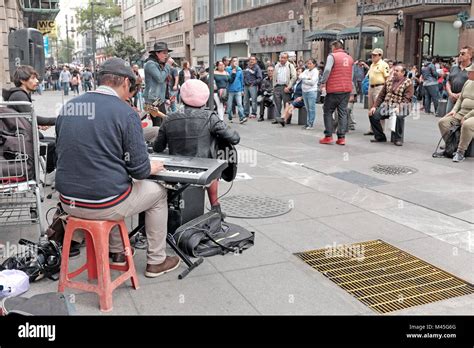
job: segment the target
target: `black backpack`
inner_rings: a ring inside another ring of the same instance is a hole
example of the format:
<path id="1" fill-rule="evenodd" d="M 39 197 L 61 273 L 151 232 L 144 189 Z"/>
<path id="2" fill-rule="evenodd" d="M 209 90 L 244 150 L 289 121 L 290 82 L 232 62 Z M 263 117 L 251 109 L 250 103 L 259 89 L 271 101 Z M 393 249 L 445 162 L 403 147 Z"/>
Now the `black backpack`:
<path id="1" fill-rule="evenodd" d="M 444 157 L 452 158 L 457 151 L 459 145 L 461 132 L 461 125 L 458 125 L 450 127 L 447 139 L 445 142 L 445 148 L 443 153 Z M 468 148 L 465 152 L 465 156 L 468 157 L 471 152 L 472 141 Z M 433 153 L 433 157 L 436 157 L 437 151 L 440 145 L 443 138 L 441 138 L 437 146 L 435 153 Z"/>
<path id="2" fill-rule="evenodd" d="M 175 241 L 178 246 L 183 252 L 192 257 L 208 257 L 216 255 L 223 255 L 230 252 L 236 253 L 240 253 L 254 245 L 254 233 L 240 226 L 233 224 L 221 221 L 221 215 L 215 212 L 209 212 L 179 227 L 173 235 Z"/>

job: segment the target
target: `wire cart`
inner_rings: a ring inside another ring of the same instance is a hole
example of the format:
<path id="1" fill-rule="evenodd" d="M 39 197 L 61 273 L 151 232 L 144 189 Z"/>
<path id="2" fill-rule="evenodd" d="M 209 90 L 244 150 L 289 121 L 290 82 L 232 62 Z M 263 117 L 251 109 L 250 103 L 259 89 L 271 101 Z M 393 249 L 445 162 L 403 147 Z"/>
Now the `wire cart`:
<path id="1" fill-rule="evenodd" d="M 7 226 L 15 226 L 37 224 L 39 230 L 40 240 L 46 238 L 46 231 L 42 203 L 42 192 L 40 186 L 40 146 L 37 119 L 32 104 L 27 102 L 0 102 L 0 225 L 0 233 Z M 19 113 L 8 107 L 26 105 L 31 106 L 31 113 Z"/>

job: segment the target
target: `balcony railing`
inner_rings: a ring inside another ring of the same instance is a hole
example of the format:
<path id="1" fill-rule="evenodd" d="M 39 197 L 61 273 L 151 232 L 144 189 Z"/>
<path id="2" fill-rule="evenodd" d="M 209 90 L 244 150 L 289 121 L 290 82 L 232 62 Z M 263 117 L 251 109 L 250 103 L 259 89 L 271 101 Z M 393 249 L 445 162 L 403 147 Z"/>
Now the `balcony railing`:
<path id="1" fill-rule="evenodd" d="M 392 12 L 396 13 L 397 10 L 418 6 L 426 5 L 437 6 L 455 6 L 470 5 L 472 2 L 472 0 L 382 0 L 374 2 L 375 1 L 370 2 L 365 0 L 364 14 L 375 14 L 385 12 Z M 361 7 L 360 3 L 364 0 L 360 0 L 357 9 L 357 14 L 360 15 L 361 11 Z"/>
<path id="2" fill-rule="evenodd" d="M 20 5 L 23 11 L 27 13 L 29 12 L 50 13 L 57 13 L 60 11 L 59 6 L 59 1 L 61 0 L 20 0 Z"/>

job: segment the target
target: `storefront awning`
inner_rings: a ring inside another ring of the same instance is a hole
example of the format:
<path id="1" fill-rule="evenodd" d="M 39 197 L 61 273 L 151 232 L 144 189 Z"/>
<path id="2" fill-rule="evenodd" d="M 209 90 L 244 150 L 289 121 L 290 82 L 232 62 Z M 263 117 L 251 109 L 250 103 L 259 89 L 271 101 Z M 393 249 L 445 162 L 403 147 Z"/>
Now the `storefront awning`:
<path id="1" fill-rule="evenodd" d="M 305 39 L 306 42 L 314 41 L 331 40 L 336 40 L 338 35 L 339 31 L 333 30 L 316 30 L 308 35 Z"/>
<path id="2" fill-rule="evenodd" d="M 337 38 L 341 40 L 345 40 L 358 39 L 359 37 L 360 27 L 355 27 L 351 28 L 346 28 L 340 31 L 338 34 Z M 362 27 L 362 36 L 365 37 L 371 37 L 384 36 L 384 30 L 380 28 L 372 27 Z"/>

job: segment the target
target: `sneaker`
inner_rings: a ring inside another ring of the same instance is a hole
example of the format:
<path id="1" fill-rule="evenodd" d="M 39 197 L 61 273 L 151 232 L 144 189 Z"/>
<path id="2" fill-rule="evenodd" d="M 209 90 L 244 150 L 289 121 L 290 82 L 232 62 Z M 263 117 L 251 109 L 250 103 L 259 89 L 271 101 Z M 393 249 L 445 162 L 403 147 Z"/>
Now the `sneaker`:
<path id="1" fill-rule="evenodd" d="M 228 119 L 229 123 L 233 123 L 233 119 L 229 119 L 229 121 Z"/>
<path id="2" fill-rule="evenodd" d="M 259 117 L 257 121 L 259 122 L 263 122 L 264 120 L 264 118 L 263 117 Z"/>
<path id="3" fill-rule="evenodd" d="M 312 130 L 315 128 L 312 126 L 306 126 L 306 128 L 304 129 L 308 130 Z"/>
<path id="4" fill-rule="evenodd" d="M 453 162 L 458 162 L 456 163 L 463 162 L 465 160 L 465 156 L 459 152 L 456 152 L 453 157 Z"/>
<path id="5" fill-rule="evenodd" d="M 113 259 L 112 260 L 109 265 L 124 266 L 126 265 L 126 258 L 125 251 L 117 253 L 115 253 L 109 252 L 109 258 Z M 135 254 L 135 248 L 131 247 L 132 255 L 133 257 Z"/>
<path id="6" fill-rule="evenodd" d="M 278 122 L 275 118 L 272 122 L 272 124 L 278 124 Z"/>
<path id="7" fill-rule="evenodd" d="M 250 119 L 255 119 L 258 117 L 254 114 L 251 114 L 250 117 Z"/>
<path id="8" fill-rule="evenodd" d="M 136 249 L 138 249 L 142 250 L 147 249 L 148 245 L 147 239 L 146 235 L 142 234 L 143 233 L 138 233 L 134 240 L 133 245 Z"/>
<path id="9" fill-rule="evenodd" d="M 153 265 L 147 264 L 146 269 L 145 276 L 149 278 L 155 278 L 159 276 L 172 271 L 178 268 L 180 264 L 180 260 L 179 257 L 175 256 L 167 256 L 164 262 L 158 265 Z"/>
<path id="10" fill-rule="evenodd" d="M 249 118 L 245 117 L 244 118 L 240 120 L 240 124 L 243 124 L 249 120 L 247 119 Z"/>
<path id="11" fill-rule="evenodd" d="M 435 158 L 443 158 L 445 157 L 444 152 L 445 151 L 439 151 L 441 152 L 436 152 L 432 154 L 432 157 Z"/>
<path id="12" fill-rule="evenodd" d="M 48 173 L 46 174 L 45 183 L 46 186 L 52 186 L 55 182 L 56 169 L 50 173 Z"/>
<path id="13" fill-rule="evenodd" d="M 319 143 L 322 144 L 334 144 L 334 141 L 332 137 L 327 136 L 325 137 L 320 139 Z"/>
<path id="14" fill-rule="evenodd" d="M 337 139 L 336 144 L 341 145 L 346 145 L 346 141 L 345 138 L 338 138 L 338 141 Z"/>

